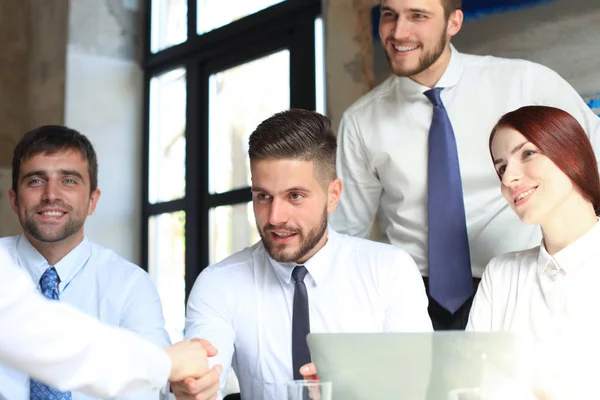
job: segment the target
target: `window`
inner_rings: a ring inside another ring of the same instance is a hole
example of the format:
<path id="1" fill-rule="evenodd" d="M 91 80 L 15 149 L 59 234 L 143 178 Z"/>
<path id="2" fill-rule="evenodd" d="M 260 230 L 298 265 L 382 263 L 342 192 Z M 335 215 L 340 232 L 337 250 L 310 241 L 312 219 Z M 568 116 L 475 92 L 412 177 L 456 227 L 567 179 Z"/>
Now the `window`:
<path id="1" fill-rule="evenodd" d="M 185 313 L 184 304 L 196 278 L 205 266 L 219 261 L 259 240 L 252 211 L 247 146 L 248 136 L 262 120 L 277 112 L 293 107 L 324 111 L 323 30 L 320 18 L 321 0 L 232 0 L 226 8 L 220 0 L 152 0 L 148 20 L 148 46 L 145 52 L 145 117 L 144 154 L 142 266 L 148 269 L 157 286 L 163 305 L 167 329 L 173 341 L 181 340 Z"/>

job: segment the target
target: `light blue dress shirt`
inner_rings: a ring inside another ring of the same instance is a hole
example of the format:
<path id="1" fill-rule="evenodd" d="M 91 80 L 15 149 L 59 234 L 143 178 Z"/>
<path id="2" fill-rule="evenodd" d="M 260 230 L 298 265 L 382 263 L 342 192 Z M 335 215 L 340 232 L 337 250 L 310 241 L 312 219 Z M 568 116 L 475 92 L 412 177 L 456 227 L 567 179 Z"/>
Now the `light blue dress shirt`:
<path id="1" fill-rule="evenodd" d="M 127 329 L 138 333 L 143 337 L 162 347 L 170 344 L 169 336 L 164 328 L 164 321 L 160 299 L 156 289 L 148 274 L 144 270 L 122 258 L 112 251 L 91 243 L 85 237 L 82 242 L 55 265 L 61 281 L 59 288 L 61 302 L 66 302 L 107 324 Z M 15 236 L 0 239 L 0 247 L 7 251 L 18 261 L 19 267 L 27 272 L 39 290 L 39 280 L 49 265 L 45 258 L 38 252 L 24 236 Z M 29 376 L 0 364 L 0 397 L 9 400 L 29 400 Z M 159 399 L 159 392 L 141 393 L 136 399 Z M 72 400 L 89 400 L 95 398 L 73 391 Z"/>

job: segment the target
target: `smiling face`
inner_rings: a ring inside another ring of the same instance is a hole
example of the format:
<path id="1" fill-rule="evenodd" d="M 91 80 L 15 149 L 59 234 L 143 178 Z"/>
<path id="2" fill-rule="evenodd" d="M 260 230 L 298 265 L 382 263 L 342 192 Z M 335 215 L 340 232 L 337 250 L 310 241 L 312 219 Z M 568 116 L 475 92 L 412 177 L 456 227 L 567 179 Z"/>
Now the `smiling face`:
<path id="1" fill-rule="evenodd" d="M 575 201 L 581 201 L 581 196 L 571 181 L 550 159 L 540 152 L 538 148 L 519 132 L 509 127 L 501 127 L 496 130 L 491 146 L 491 150 L 496 170 L 501 178 L 501 190 L 507 202 L 523 222 L 531 224 L 543 224 L 552 218 L 567 215 L 567 211 L 572 207 Z"/>
<path id="2" fill-rule="evenodd" d="M 327 182 L 319 179 L 313 162 L 293 159 L 266 159 L 251 161 L 253 204 L 257 227 L 266 250 L 273 259 L 279 262 L 295 262 L 301 264 L 305 262 L 327 243 L 327 217 L 337 206 L 341 192 L 341 181 L 337 179 Z"/>
<path id="3" fill-rule="evenodd" d="M 26 237 L 35 245 L 64 245 L 73 249 L 83 238 L 83 227 L 87 216 L 92 214 L 95 208 L 101 192 L 97 189 L 90 193 L 90 182 L 87 161 L 79 151 L 69 149 L 53 153 L 40 153 L 21 161 L 17 192 L 11 189 L 9 193 L 12 208 L 17 215 L 22 226 Z"/>
<path id="4" fill-rule="evenodd" d="M 430 86 L 436 83 L 448 64 L 450 56 L 449 41 L 460 29 L 463 15 L 461 10 L 455 10 L 447 18 L 441 0 L 384 0 L 381 5 L 381 16 L 379 28 L 379 34 L 393 73 L 398 76 L 409 77 L 422 84 Z M 427 82 L 430 75 L 434 75 L 433 82 Z"/>

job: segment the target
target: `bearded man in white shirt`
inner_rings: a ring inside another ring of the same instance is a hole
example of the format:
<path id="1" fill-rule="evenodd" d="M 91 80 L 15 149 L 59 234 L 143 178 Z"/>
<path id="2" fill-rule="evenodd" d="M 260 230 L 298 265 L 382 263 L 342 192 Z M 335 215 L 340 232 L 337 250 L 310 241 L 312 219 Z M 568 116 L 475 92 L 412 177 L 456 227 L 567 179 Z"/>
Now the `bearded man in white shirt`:
<path id="1" fill-rule="evenodd" d="M 328 215 L 335 210 L 342 190 L 342 181 L 335 176 L 336 141 L 329 119 L 315 112 L 294 109 L 274 115 L 260 124 L 250 137 L 249 148 L 254 212 L 261 241 L 204 270 L 194 284 L 187 304 L 186 338 L 203 338 L 212 343 L 220 352 L 212 361 L 223 366 L 222 380 L 232 364 L 238 378 L 243 398 L 276 400 L 284 397 L 282 382 L 300 378 L 300 368 L 310 362 L 305 335 L 310 332 L 388 332 L 431 331 L 432 327 L 427 312 L 427 299 L 422 281 L 414 262 L 407 252 L 397 247 L 339 234 L 328 226 Z M 179 400 L 194 398 L 196 392 L 193 383 L 172 385 L 173 391 Z"/>
<path id="2" fill-rule="evenodd" d="M 486 265 L 494 256 L 538 245 L 541 238 L 539 227 L 522 225 L 511 211 L 498 190 L 494 169 L 488 161 L 488 134 L 500 116 L 521 106 L 533 104 L 553 106 L 568 111 L 582 124 L 597 154 L 600 146 L 600 120 L 587 106 L 572 87 L 552 70 L 529 61 L 476 56 L 459 53 L 450 43 L 451 38 L 460 31 L 463 19 L 460 0 L 382 0 L 379 32 L 393 75 L 352 105 L 343 115 L 338 134 L 338 173 L 345 186 L 338 209 L 331 217 L 331 225 L 340 232 L 363 237 L 369 236 L 378 215 L 378 235 L 409 252 L 419 267 L 430 296 L 429 312 L 435 329 L 463 329 L 466 323 L 474 291 Z M 444 125 L 445 147 L 441 154 L 436 135 L 440 125 Z M 453 207 L 446 206 L 452 198 Z M 458 196 L 449 195 L 454 190 Z"/>
<path id="3" fill-rule="evenodd" d="M 13 158 L 12 187 L 9 191 L 11 205 L 23 228 L 23 235 L 0 239 L 0 247 L 10 254 L 21 269 L 29 274 L 33 282 L 46 297 L 70 304 L 105 323 L 130 330 L 161 347 L 169 345 L 170 341 L 164 326 L 161 303 L 155 287 L 147 273 L 109 250 L 88 241 L 84 234 L 84 225 L 87 217 L 93 213 L 100 196 L 98 185 L 98 165 L 95 150 L 87 138 L 78 132 L 63 126 L 41 126 L 25 134 L 14 150 Z M 91 398 L 83 393 L 59 391 L 6 366 L 0 365 L 0 395 L 9 400 L 48 398 L 74 400 L 86 400 Z M 157 399 L 159 391 L 150 391 L 135 398 Z"/>

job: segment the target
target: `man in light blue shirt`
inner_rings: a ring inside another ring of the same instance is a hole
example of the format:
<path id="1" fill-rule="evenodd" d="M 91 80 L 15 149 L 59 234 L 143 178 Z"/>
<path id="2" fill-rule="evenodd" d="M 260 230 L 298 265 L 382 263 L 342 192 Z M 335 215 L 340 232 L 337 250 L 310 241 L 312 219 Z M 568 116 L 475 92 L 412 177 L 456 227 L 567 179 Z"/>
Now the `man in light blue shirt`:
<path id="1" fill-rule="evenodd" d="M 13 156 L 12 187 L 9 191 L 10 201 L 24 231 L 23 235 L 0 239 L 0 247 L 10 253 L 46 297 L 68 303 L 107 324 L 131 330 L 161 347 L 169 345 L 169 337 L 165 330 L 161 304 L 157 291 L 146 272 L 109 250 L 88 241 L 84 234 L 85 219 L 94 212 L 101 191 L 97 188 L 97 160 L 95 152 L 88 139 L 76 131 L 62 126 L 43 126 L 27 133 L 16 147 Z M 47 399 L 88 400 L 89 396 L 74 392 L 59 392 L 32 379 L 22 373 L 0 365 L 0 396 L 8 400 Z M 137 398 L 157 399 L 158 392 L 143 394 Z"/>

